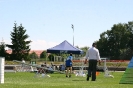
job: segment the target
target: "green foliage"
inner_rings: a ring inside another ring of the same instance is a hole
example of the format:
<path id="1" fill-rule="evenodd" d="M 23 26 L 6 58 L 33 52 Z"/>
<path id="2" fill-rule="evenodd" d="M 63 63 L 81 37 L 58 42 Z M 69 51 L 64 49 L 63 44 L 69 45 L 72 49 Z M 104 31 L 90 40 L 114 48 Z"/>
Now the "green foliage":
<path id="1" fill-rule="evenodd" d="M 22 25 L 21 23 L 20 26 L 16 26 L 18 25 L 15 23 L 13 28 L 13 32 L 11 32 L 11 35 L 12 45 L 7 45 L 8 47 L 12 49 L 11 60 L 16 59 L 17 60 L 21 60 L 23 57 L 26 61 L 28 59 L 28 55 L 30 50 L 29 46 L 30 47 L 29 43 L 32 41 L 27 41 L 25 40 L 29 37 L 26 33 L 25 35 L 26 31 Z"/>
<path id="2" fill-rule="evenodd" d="M 101 57 L 107 57 L 111 59 L 129 59 L 127 60 L 131 59 L 131 58 L 133 55 L 132 51 L 133 43 L 132 44 L 133 40 L 133 31 L 132 26 L 133 28 L 133 22 L 129 22 L 128 24 L 124 23 L 126 24 L 121 24 L 121 23 L 113 25 L 114 26 L 110 29 L 112 30 L 107 30 L 107 31 L 100 34 L 100 38 L 98 42 L 97 40 L 97 48 L 99 49 Z M 130 54 L 129 52 L 130 50 Z"/>
<path id="3" fill-rule="evenodd" d="M 31 52 L 33 53 L 29 54 L 29 57 L 33 59 L 38 59 L 39 58 L 37 54 L 35 52 Z"/>
<path id="4" fill-rule="evenodd" d="M 49 61 L 54 61 L 54 54 L 50 54 L 48 57 Z"/>
<path id="5" fill-rule="evenodd" d="M 1 57 L 5 57 L 6 60 L 10 60 L 10 55 L 7 53 L 6 52 L 5 48 L 6 44 L 5 46 L 4 42 L 1 42 L 0 47 L 0 55 Z"/>
<path id="6" fill-rule="evenodd" d="M 40 58 L 46 58 L 47 57 L 47 53 L 48 52 L 44 51 L 40 54 Z"/>
<path id="7" fill-rule="evenodd" d="M 1 57 L 5 57 L 6 56 L 5 45 L 3 42 L 1 42 L 0 47 L 0 55 Z"/>
<path id="8" fill-rule="evenodd" d="M 82 56 L 85 56 L 87 51 L 89 48 L 90 47 L 84 46 L 86 47 L 82 47 L 79 49 L 83 50 L 84 54 L 83 52 Z"/>

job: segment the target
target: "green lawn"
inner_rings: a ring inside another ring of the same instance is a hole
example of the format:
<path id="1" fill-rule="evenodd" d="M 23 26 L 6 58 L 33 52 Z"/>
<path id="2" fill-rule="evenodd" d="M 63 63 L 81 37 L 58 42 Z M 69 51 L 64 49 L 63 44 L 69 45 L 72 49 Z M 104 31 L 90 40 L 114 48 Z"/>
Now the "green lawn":
<path id="1" fill-rule="evenodd" d="M 52 77 L 39 77 L 35 78 L 35 73 L 25 72 L 20 72 L 14 73 L 8 72 L 10 73 L 5 73 L 5 79 L 4 84 L 0 84 L 0 88 L 133 88 L 133 84 L 119 84 L 119 82 L 123 74 L 123 72 L 114 72 L 110 74 L 114 75 L 114 78 L 105 78 L 103 73 L 100 73 L 97 77 L 97 81 L 86 81 L 86 77 L 78 77 L 80 76 L 76 77 L 73 73 L 72 78 L 67 78 L 66 79 L 65 74 L 60 74 L 58 73 L 48 74 Z"/>

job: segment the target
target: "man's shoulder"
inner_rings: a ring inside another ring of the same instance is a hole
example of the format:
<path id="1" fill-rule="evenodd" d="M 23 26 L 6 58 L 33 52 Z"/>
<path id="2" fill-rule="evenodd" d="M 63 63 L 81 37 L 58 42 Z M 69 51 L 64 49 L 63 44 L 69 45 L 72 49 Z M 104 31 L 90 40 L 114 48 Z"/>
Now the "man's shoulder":
<path id="1" fill-rule="evenodd" d="M 99 51 L 97 48 L 94 48 L 94 50 Z"/>
<path id="2" fill-rule="evenodd" d="M 93 47 L 92 47 L 88 50 L 92 51 L 91 50 L 99 51 L 97 48 Z"/>
<path id="3" fill-rule="evenodd" d="M 94 47 L 92 47 L 87 50 L 93 50 L 97 48 Z"/>
<path id="4" fill-rule="evenodd" d="M 88 51 L 94 48 L 92 47 L 91 46 L 88 50 Z"/>

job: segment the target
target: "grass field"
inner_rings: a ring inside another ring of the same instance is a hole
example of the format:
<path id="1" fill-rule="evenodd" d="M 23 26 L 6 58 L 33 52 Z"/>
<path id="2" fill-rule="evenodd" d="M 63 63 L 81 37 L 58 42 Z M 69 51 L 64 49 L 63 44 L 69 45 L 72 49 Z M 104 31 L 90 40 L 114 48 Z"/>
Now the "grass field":
<path id="1" fill-rule="evenodd" d="M 123 74 L 123 72 L 114 72 L 110 74 L 114 75 L 114 78 L 106 78 L 102 75 L 104 75 L 104 73 L 100 73 L 97 77 L 97 80 L 95 81 L 86 81 L 86 77 L 81 77 L 79 76 L 77 77 L 73 74 L 71 78 L 67 78 L 66 79 L 65 74 L 60 74 L 58 73 L 48 74 L 52 77 L 39 77 L 35 78 L 35 73 L 25 72 L 19 72 L 15 73 L 7 72 L 9 73 L 5 73 L 5 79 L 4 84 L 0 84 L 0 88 L 133 88 L 133 84 L 119 84 L 119 82 Z"/>

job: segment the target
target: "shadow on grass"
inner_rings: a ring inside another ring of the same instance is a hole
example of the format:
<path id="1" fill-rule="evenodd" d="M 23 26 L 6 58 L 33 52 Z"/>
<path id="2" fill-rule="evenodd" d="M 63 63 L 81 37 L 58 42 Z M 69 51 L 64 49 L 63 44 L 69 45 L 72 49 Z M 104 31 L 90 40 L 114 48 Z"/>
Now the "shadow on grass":
<path id="1" fill-rule="evenodd" d="M 74 81 L 87 81 L 85 80 L 71 80 Z"/>

